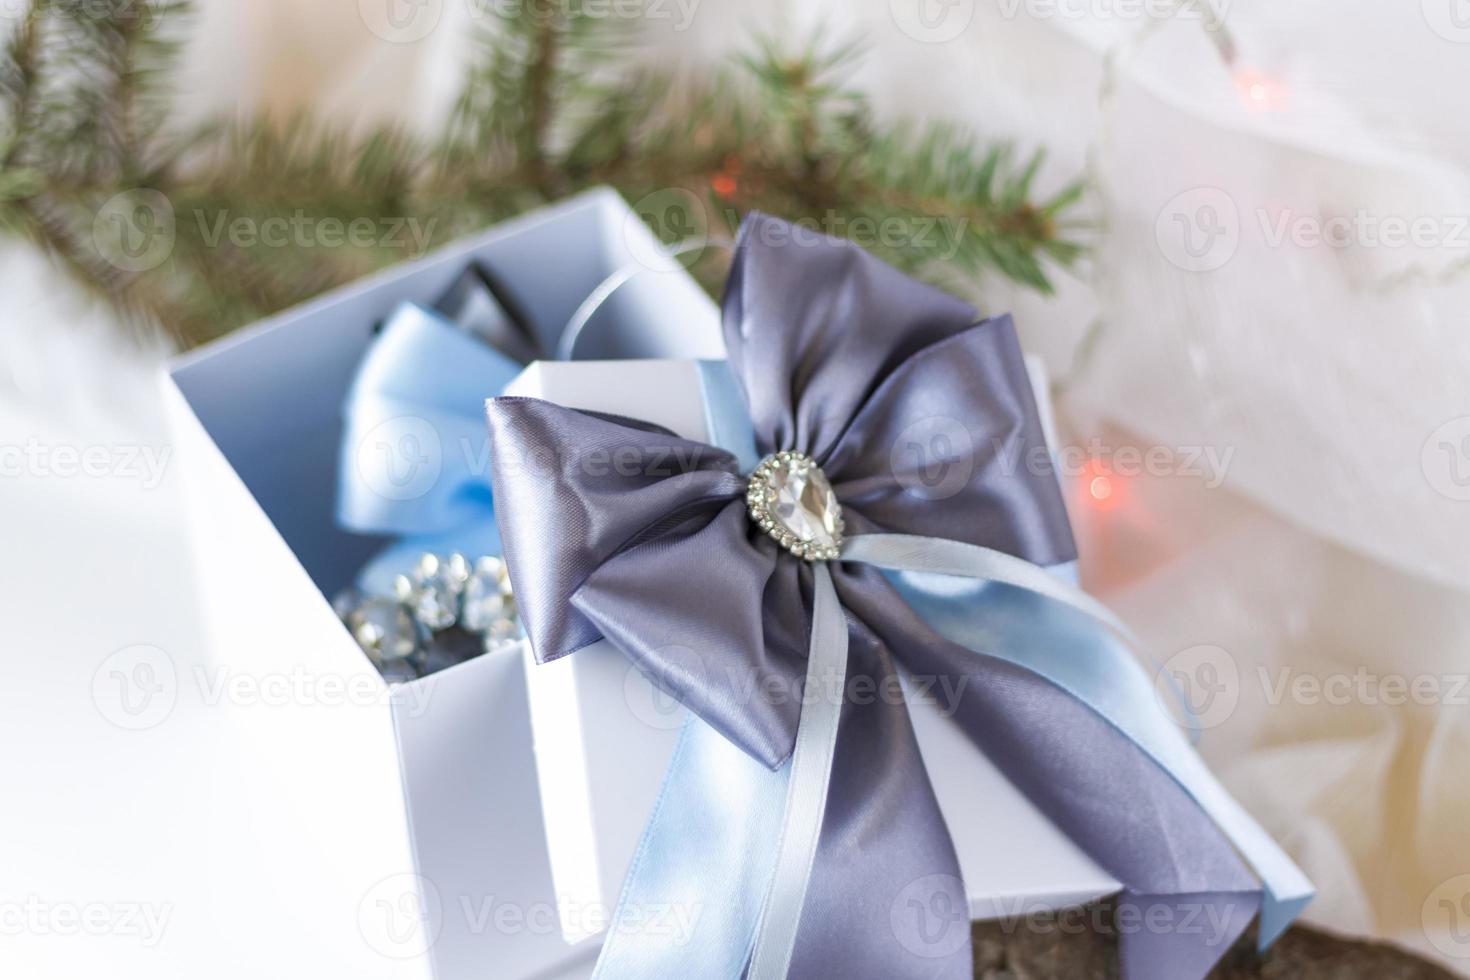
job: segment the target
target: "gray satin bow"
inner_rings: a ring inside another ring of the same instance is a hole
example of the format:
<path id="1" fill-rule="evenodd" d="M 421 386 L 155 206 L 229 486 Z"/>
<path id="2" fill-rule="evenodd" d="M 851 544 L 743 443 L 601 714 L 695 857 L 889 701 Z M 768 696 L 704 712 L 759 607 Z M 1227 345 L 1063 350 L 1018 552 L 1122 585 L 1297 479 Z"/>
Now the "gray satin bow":
<path id="1" fill-rule="evenodd" d="M 1047 465 L 1014 463 L 1050 459 L 1010 318 L 982 320 L 968 305 L 905 277 L 854 246 L 754 213 L 743 223 L 722 306 L 729 361 L 743 390 L 760 452 L 801 449 L 821 465 L 842 504 L 849 538 L 882 532 L 952 539 L 1050 566 L 1076 557 L 1056 477 Z M 493 484 L 506 560 L 537 658 L 552 661 L 605 636 L 657 684 L 753 758 L 775 769 L 790 756 L 800 714 L 797 699 L 752 697 L 752 690 L 798 690 L 806 671 L 814 571 L 750 524 L 743 497 L 747 485 L 732 454 L 632 420 L 592 415 L 531 399 L 496 398 L 486 404 L 494 451 Z M 1200 976 L 1254 915 L 1260 887 L 1211 819 L 1145 753 L 1075 698 L 1039 675 L 947 640 L 919 616 L 882 571 L 836 560 L 829 567 L 848 625 L 849 685 L 895 685 L 897 659 L 918 675 L 968 677 L 955 719 L 1017 787 L 1125 887 L 1124 902 L 1147 908 L 1233 899 L 1210 948 L 1180 936 L 1124 935 L 1124 966 L 1130 976 Z M 904 888 L 919 902 L 965 903 L 953 848 L 918 750 L 905 704 L 882 698 L 845 701 L 824 821 L 790 973 L 798 977 L 969 977 L 969 944 L 940 957 L 917 956 L 894 938 L 889 899 Z M 1070 621 L 1043 611 L 1032 620 L 994 623 L 996 642 L 1025 631 L 1067 644 Z M 958 435 L 939 463 L 912 445 L 937 431 Z M 964 466 L 969 475 L 953 487 L 934 466 Z"/>

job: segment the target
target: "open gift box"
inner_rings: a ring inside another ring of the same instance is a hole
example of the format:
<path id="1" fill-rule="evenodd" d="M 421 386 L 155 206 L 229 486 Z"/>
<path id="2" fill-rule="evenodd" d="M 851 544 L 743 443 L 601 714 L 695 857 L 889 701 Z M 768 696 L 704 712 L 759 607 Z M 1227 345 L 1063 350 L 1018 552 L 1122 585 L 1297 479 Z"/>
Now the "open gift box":
<path id="1" fill-rule="evenodd" d="M 422 927 L 407 953 L 427 956 L 438 978 L 587 976 L 677 734 L 677 713 L 605 641 L 562 661 L 533 668 L 524 646 L 478 657 L 411 683 L 387 687 L 327 603 L 385 542 L 339 529 L 334 514 L 342 403 L 375 324 L 406 299 L 426 303 L 445 289 L 472 259 L 486 262 L 512 289 L 548 350 L 583 301 L 603 283 L 657 248 L 643 223 L 612 191 L 597 191 L 504 224 L 487 233 L 332 293 L 178 359 L 169 368 L 169 403 L 194 526 L 212 659 L 245 671 L 308 671 L 378 687 L 382 709 L 352 715 L 352 733 L 294 728 L 280 738 L 338 740 L 377 767 L 385 799 L 401 797 L 401 832 Z M 721 357 L 718 309 L 688 276 L 667 270 L 633 277 L 606 299 L 599 336 L 614 339 L 592 356 L 641 360 L 536 363 L 514 389 L 568 405 L 652 419 L 694 439 L 707 437 L 700 360 Z M 933 707 L 918 699 L 913 723 L 956 842 L 973 917 L 1002 916 L 1085 901 L 1114 891 L 1118 885 L 1059 832 Z M 432 452 L 479 452 L 481 447 L 439 445 Z M 309 773 L 282 774 L 281 792 Z"/>

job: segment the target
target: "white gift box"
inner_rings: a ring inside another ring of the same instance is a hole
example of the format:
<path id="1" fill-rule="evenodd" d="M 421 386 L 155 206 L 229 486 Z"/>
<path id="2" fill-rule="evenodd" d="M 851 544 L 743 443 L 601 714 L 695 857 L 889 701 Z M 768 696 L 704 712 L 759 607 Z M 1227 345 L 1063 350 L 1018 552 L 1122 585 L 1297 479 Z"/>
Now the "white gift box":
<path id="1" fill-rule="evenodd" d="M 365 710 L 281 713 L 281 725 L 262 725 L 251 737 L 279 740 L 270 755 L 283 761 L 272 789 L 288 801 L 303 786 L 337 779 L 360 794 L 373 835 L 312 824 L 312 813 L 299 813 L 304 836 L 356 835 L 379 846 L 388 833 L 399 836 L 405 874 L 365 889 L 359 923 L 366 942 L 390 956 L 423 956 L 437 979 L 586 976 L 596 955 L 596 943 L 567 944 L 560 929 L 561 916 L 597 918 L 599 909 L 557 910 L 545 840 L 520 651 L 482 656 L 406 685 L 386 686 L 328 605 L 385 540 L 346 533 L 334 521 L 341 404 L 375 325 L 404 300 L 430 304 L 473 260 L 482 260 L 509 286 L 549 348 L 582 302 L 608 277 L 658 253 L 644 223 L 612 191 L 597 191 L 513 221 L 479 236 L 336 291 L 176 359 L 169 367 L 165 396 L 198 559 L 210 660 L 237 676 L 306 676 L 356 694 Z M 722 350 L 716 306 L 683 271 L 654 268 L 614 292 L 583 336 L 595 356 L 719 356 Z M 441 452 L 482 451 L 482 447 L 440 446 Z"/>
<path id="2" fill-rule="evenodd" d="M 361 712 L 302 713 L 290 723 L 262 724 L 251 736 L 275 740 L 274 791 L 289 799 L 299 787 L 332 778 L 334 765 L 353 768 L 348 784 L 364 796 L 365 819 L 403 853 L 404 875 L 369 887 L 357 912 L 365 941 L 389 955 L 422 957 L 437 979 L 586 977 L 668 758 L 682 710 L 655 691 L 605 642 L 550 665 L 532 667 L 525 646 L 471 660 L 407 685 L 386 686 L 327 602 L 385 542 L 341 531 L 334 519 L 341 404 L 375 324 L 405 300 L 429 303 L 474 259 L 484 260 L 512 290 L 548 346 L 580 305 L 606 278 L 658 253 L 645 226 L 613 192 L 599 190 L 513 221 L 474 238 L 349 286 L 183 356 L 169 366 L 166 397 L 193 530 L 210 659 L 241 674 L 306 674 L 372 693 Z M 944 718 L 917 711 L 914 721 L 944 810 L 951 820 L 976 917 L 1072 903 L 1109 893 L 1117 886 L 1035 811 Z M 718 311 L 683 272 L 664 269 L 637 275 L 612 294 L 597 315 L 607 328 L 588 332 L 589 356 L 707 358 L 721 356 Z M 517 390 L 566 404 L 649 418 L 693 438 L 705 437 L 697 369 L 690 361 L 537 363 L 517 381 Z M 299 815 L 312 837 L 333 835 L 304 812 Z M 411 928 L 402 933 L 390 915 L 407 907 Z"/>

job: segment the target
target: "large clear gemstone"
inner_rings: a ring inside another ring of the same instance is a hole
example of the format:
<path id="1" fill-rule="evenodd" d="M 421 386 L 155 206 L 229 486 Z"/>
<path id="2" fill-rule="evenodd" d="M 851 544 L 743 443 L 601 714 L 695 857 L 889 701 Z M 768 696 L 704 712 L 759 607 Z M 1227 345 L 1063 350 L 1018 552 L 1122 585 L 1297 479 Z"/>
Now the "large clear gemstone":
<path id="1" fill-rule="evenodd" d="M 841 528 L 841 510 L 830 484 L 820 468 L 808 458 L 802 456 L 778 457 L 773 460 L 767 481 L 772 492 L 769 496 L 768 513 L 776 524 L 798 541 L 829 548 L 839 544 Z"/>

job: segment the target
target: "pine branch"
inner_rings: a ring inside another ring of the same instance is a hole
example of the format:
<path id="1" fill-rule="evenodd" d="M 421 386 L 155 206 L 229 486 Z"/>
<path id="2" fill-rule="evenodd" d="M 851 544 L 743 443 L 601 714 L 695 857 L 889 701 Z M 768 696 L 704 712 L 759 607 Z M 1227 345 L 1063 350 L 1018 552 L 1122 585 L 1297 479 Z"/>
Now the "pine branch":
<path id="1" fill-rule="evenodd" d="M 632 201 L 680 189 L 703 214 L 658 229 L 670 240 L 689 233 L 696 217 L 727 233 L 755 207 L 851 238 L 916 274 L 941 282 L 996 272 L 1045 291 L 1051 270 L 1075 262 L 1081 249 L 1069 220 L 1083 192 L 1080 182 L 1036 202 L 1040 153 L 1016 164 L 1006 146 L 986 146 L 958 127 L 883 122 L 847 76 L 863 55 L 859 43 L 787 45 L 761 36 L 731 65 L 690 79 L 639 63 L 630 25 L 554 0 L 534 0 L 522 15 L 490 18 L 477 30 L 473 57 L 445 133 L 426 143 L 387 127 L 356 135 L 304 116 L 280 122 L 258 118 L 181 133 L 167 125 L 167 95 L 187 3 L 134 0 L 33 0 L 0 59 L 0 233 L 22 234 L 50 253 L 79 281 L 130 314 L 155 318 L 187 344 L 200 341 L 408 256 L 402 246 L 365 240 L 332 246 L 296 240 L 265 246 L 234 231 L 286 227 L 321 230 L 358 223 L 416 223 L 422 249 L 589 186 L 610 183 Z M 125 237 L 171 220 L 167 252 L 144 264 L 104 248 L 101 217 Z M 721 270 L 697 267 L 713 286 Z"/>

